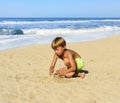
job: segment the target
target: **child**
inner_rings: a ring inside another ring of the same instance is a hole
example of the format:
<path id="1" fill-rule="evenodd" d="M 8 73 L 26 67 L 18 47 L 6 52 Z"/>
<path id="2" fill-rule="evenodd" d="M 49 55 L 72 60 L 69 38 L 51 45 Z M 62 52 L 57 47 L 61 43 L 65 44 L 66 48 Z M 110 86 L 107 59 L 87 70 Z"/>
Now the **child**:
<path id="1" fill-rule="evenodd" d="M 56 71 L 56 74 L 60 76 L 71 77 L 79 77 L 83 78 L 85 77 L 85 73 L 80 73 L 80 70 L 83 68 L 84 64 L 82 60 L 80 55 L 74 51 L 66 48 L 66 41 L 61 37 L 57 37 L 52 41 L 51 46 L 55 53 L 53 59 L 53 60 L 49 69 L 49 74 L 52 75 L 54 71 L 54 68 L 58 58 L 62 59 L 63 61 L 66 66 L 67 67 L 61 68 L 60 69 Z"/>

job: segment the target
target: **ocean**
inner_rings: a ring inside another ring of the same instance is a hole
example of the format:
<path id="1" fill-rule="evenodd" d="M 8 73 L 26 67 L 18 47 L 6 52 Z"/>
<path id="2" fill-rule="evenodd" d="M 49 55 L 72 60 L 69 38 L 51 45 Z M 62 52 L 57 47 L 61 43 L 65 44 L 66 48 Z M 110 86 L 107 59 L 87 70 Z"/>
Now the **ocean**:
<path id="1" fill-rule="evenodd" d="M 56 36 L 60 36 L 66 39 L 67 42 L 84 42 L 98 39 L 103 38 L 116 34 L 120 34 L 120 18 L 0 18 L 0 50 L 4 50 L 7 49 L 12 48 L 34 44 L 40 44 L 51 43 L 51 42 Z"/>

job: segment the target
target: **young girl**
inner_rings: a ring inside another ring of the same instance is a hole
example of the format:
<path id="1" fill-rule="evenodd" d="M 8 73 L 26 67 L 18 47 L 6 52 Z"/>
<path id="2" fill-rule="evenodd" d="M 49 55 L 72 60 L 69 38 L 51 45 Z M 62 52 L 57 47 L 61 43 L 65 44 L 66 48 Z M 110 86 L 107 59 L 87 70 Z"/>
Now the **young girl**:
<path id="1" fill-rule="evenodd" d="M 52 41 L 51 46 L 55 53 L 53 59 L 53 60 L 49 69 L 49 74 L 52 75 L 54 71 L 54 68 L 58 58 L 62 59 L 64 63 L 66 66 L 67 67 L 61 68 L 60 69 L 56 71 L 56 74 L 60 76 L 71 77 L 79 77 L 83 78 L 85 77 L 85 73 L 82 73 L 80 72 L 84 65 L 84 64 L 83 60 L 82 60 L 80 55 L 74 51 L 66 48 L 66 41 L 61 37 L 57 37 Z"/>

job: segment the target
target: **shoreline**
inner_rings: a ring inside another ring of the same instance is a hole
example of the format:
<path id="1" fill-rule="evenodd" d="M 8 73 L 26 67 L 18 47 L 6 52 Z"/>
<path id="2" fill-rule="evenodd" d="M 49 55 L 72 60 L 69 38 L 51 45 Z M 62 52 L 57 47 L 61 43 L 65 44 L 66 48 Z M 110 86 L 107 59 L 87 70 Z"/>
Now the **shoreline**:
<path id="1" fill-rule="evenodd" d="M 85 79 L 75 78 L 65 79 L 67 78 L 61 78 L 50 76 L 49 77 L 48 70 L 48 69 L 52 61 L 53 53 L 54 53 L 50 46 L 50 44 L 37 44 L 28 46 L 13 48 L 14 49 L 4 50 L 0 51 L 0 87 L 0 102 L 3 103 L 24 103 L 22 102 L 29 103 L 55 103 L 55 102 L 59 103 L 63 102 L 68 103 L 76 103 L 80 102 L 87 103 L 114 103 L 112 102 L 119 103 L 120 101 L 119 99 L 120 95 L 119 93 L 120 89 L 120 64 L 119 66 L 120 52 L 119 54 L 120 48 L 118 47 L 120 40 L 120 35 L 114 35 L 112 36 L 92 41 L 76 43 L 69 43 L 67 44 L 67 48 L 73 49 L 81 55 L 85 63 L 85 68 L 83 68 L 89 72 L 88 75 L 87 73 Z M 55 70 L 63 66 L 64 66 L 61 60 L 58 60 L 57 64 L 56 65 Z"/>
<path id="2" fill-rule="evenodd" d="M 16 44 L 13 43 L 13 45 L 10 44 L 11 45 L 11 47 L 8 46 L 9 44 L 5 45 L 3 44 L 3 46 L 1 45 L 2 47 L 0 47 L 0 51 L 6 51 L 6 50 L 17 49 L 17 48 L 24 48 L 24 47 L 28 47 L 33 45 L 49 45 L 50 44 L 50 39 L 49 42 L 44 42 L 43 44 L 42 42 L 38 43 L 36 42 L 36 43 L 26 43 L 26 44 L 19 44 L 17 46 L 15 46 Z M 84 38 L 84 36 L 83 37 L 81 36 L 81 40 L 78 40 L 78 38 L 76 38 L 77 41 L 74 40 L 72 41 L 71 38 L 65 37 L 63 36 L 63 38 L 65 38 L 66 39 L 66 41 L 68 44 L 72 44 L 73 43 L 73 44 L 76 44 L 76 43 L 85 43 L 85 42 L 92 42 L 92 41 L 101 40 L 101 39 L 108 38 L 108 37 L 114 36 L 114 35 L 118 35 L 118 34 L 106 35 L 105 37 L 102 37 L 102 36 L 98 38 L 95 39 L 95 36 L 94 39 L 92 38 L 91 39 L 86 39 Z M 53 39 L 51 39 L 51 41 L 54 39 L 54 36 Z M 90 37 L 88 36 L 88 38 Z M 73 38 L 75 39 L 74 37 Z M 4 47 L 4 46 L 6 46 Z M 91 35 L 92 36 L 92 35 Z M 28 38 L 29 39 L 29 38 Z M 84 39 L 85 39 L 85 40 Z"/>

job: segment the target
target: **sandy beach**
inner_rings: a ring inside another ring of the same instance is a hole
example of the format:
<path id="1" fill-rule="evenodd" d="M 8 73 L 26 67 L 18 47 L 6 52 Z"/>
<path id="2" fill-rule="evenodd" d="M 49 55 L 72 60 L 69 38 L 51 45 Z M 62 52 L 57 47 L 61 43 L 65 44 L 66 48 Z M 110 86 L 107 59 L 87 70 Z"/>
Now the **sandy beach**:
<path id="1" fill-rule="evenodd" d="M 6 50 L 4 50 L 0 51 L 0 103 L 120 103 L 120 64 L 119 66 L 120 60 L 120 49 L 119 45 L 120 41 L 120 35 L 115 35 L 110 37 L 93 41 L 78 43 L 71 43 L 67 44 L 67 47 L 76 51 L 80 54 L 85 62 L 85 65 L 84 70 L 88 71 L 89 72 L 84 79 L 78 78 L 62 78 L 51 76 L 49 76 L 49 74 L 48 70 L 52 60 L 53 54 L 54 53 L 50 46 L 50 44 L 44 44 L 34 45 Z M 60 59 L 57 63 L 55 70 L 56 70 L 62 66 L 64 66 L 61 60 Z"/>

